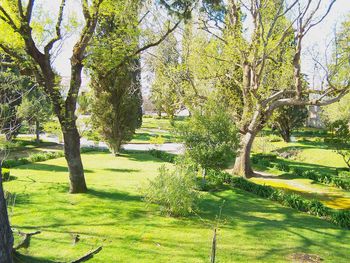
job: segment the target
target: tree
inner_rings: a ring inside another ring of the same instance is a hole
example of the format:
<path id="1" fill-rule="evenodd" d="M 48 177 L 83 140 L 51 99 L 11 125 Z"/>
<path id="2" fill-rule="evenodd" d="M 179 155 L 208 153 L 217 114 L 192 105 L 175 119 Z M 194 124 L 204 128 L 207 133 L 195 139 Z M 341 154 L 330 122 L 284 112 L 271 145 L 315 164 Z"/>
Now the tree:
<path id="1" fill-rule="evenodd" d="M 71 65 L 71 75 L 67 97 L 63 96 L 59 87 L 59 77 L 52 66 L 54 49 L 62 40 L 64 31 L 67 27 L 64 23 L 64 12 L 66 0 L 61 0 L 55 25 L 44 25 L 42 21 L 37 21 L 40 28 L 37 33 L 45 32 L 36 42 L 35 27 L 33 22 L 36 18 L 34 14 L 35 0 L 28 0 L 25 7 L 21 1 L 3 0 L 0 3 L 0 28 L 3 33 L 0 38 L 0 49 L 12 58 L 14 62 L 24 67 L 21 71 L 35 76 L 37 83 L 42 86 L 52 102 L 54 111 L 60 123 L 64 140 L 65 157 L 69 167 L 70 193 L 81 193 L 87 191 L 80 151 L 80 137 L 76 123 L 76 115 L 77 101 L 82 80 L 81 79 L 84 60 L 87 55 L 86 51 L 94 34 L 98 19 L 101 14 L 100 9 L 102 3 L 107 6 L 111 3 L 116 3 L 122 6 L 126 1 L 96 0 L 82 0 L 81 5 L 84 22 L 80 35 L 72 50 Z M 164 1 L 160 2 L 171 11 L 180 17 L 178 22 L 172 25 L 169 23 L 165 32 L 161 32 L 160 37 L 156 40 L 147 42 L 143 47 L 131 50 L 117 63 L 109 71 L 105 72 L 106 76 L 115 73 L 129 58 L 140 53 L 148 48 L 158 45 L 175 29 L 186 15 L 193 1 L 179 1 L 174 5 Z"/>
<path id="2" fill-rule="evenodd" d="M 0 144 L 0 263 L 12 263 L 12 250 L 14 242 L 13 236 L 9 221 L 5 196 L 5 192 L 3 188 L 2 164 L 8 155 L 8 151 L 5 146 Z M 16 116 L 14 112 L 7 110 L 9 106 L 8 105 L 13 103 L 13 101 L 20 100 L 22 94 L 18 92 L 16 97 L 12 94 L 8 97 L 6 92 L 2 93 L 1 91 L 0 118 L 0 134 L 5 135 L 5 137 L 7 133 L 12 133 L 11 128 L 7 127 L 3 128 L 3 123 L 7 123 L 9 119 L 13 120 Z M 18 90 L 18 76 L 9 71 L 5 76 L 4 72 L 1 72 L 1 80 L 3 80 L 6 85 L 1 85 L 0 89 Z"/>
<path id="3" fill-rule="evenodd" d="M 176 113 L 181 107 L 181 103 L 179 89 L 181 84 L 179 81 L 180 54 L 177 47 L 178 43 L 174 34 L 171 34 L 165 41 L 157 47 L 155 54 L 150 58 L 152 59 L 151 66 L 153 68 L 154 78 L 151 87 L 151 99 L 156 108 L 158 113 L 165 112 L 170 119 L 174 119 Z"/>
<path id="4" fill-rule="evenodd" d="M 212 30 L 213 23 L 203 22 L 203 29 L 222 42 L 217 59 L 226 63 L 226 69 L 230 68 L 223 79 L 227 79 L 225 86 L 229 88 L 228 92 L 235 90 L 231 110 L 240 131 L 240 140 L 233 172 L 234 174 L 248 177 L 254 175 L 250 160 L 250 154 L 253 142 L 257 134 L 265 127 L 274 111 L 283 106 L 301 106 L 312 105 L 321 106 L 328 105 L 337 101 L 349 91 L 349 84 L 345 75 L 340 76 L 339 68 L 343 61 L 339 60 L 334 68 L 328 68 L 326 86 L 313 90 L 303 85 L 303 77 L 301 73 L 301 55 L 304 38 L 310 30 L 323 21 L 330 11 L 335 1 L 331 1 L 326 11 L 322 13 L 320 5 L 311 1 L 254 0 L 247 3 L 237 0 L 229 0 L 226 5 L 222 2 L 225 9 L 224 16 L 214 16 L 219 21 L 217 24 L 221 34 L 216 30 Z M 289 85 L 283 81 L 293 77 L 293 85 Z M 317 99 L 310 99 L 312 94 L 318 94 Z M 249 21 L 245 20 L 248 15 L 251 19 Z M 208 19 L 213 21 L 213 17 Z M 342 76 L 343 81 L 339 81 Z M 247 32 L 251 33 L 248 37 Z"/>
<path id="5" fill-rule="evenodd" d="M 331 134 L 331 139 L 336 149 L 335 152 L 341 156 L 346 164 L 350 171 L 350 143 L 349 145 L 350 137 L 350 131 L 349 122 L 346 120 L 338 120 L 329 125 L 329 126 Z"/>
<path id="6" fill-rule="evenodd" d="M 93 125 L 107 143 L 114 155 L 118 155 L 121 147 L 122 143 L 132 139 L 135 129 L 141 127 L 142 117 L 142 102 L 140 78 L 140 59 L 138 55 L 131 57 L 127 60 L 123 61 L 116 73 L 105 76 L 105 72 L 109 71 L 116 64 L 120 62 L 130 50 L 134 50 L 138 46 L 139 38 L 139 32 L 137 29 L 138 17 L 140 2 L 135 1 L 121 6 L 111 2 L 114 12 L 118 14 L 123 13 L 123 15 L 104 15 L 99 17 L 96 35 L 91 50 L 92 54 L 89 60 L 89 66 L 91 73 L 91 85 L 94 96 L 92 102 L 92 119 Z"/>
<path id="7" fill-rule="evenodd" d="M 36 138 L 36 142 L 39 143 L 40 141 L 40 135 L 41 125 L 48 121 L 52 115 L 52 105 L 49 99 L 45 95 L 40 87 L 36 87 L 36 88 L 27 93 L 23 98 L 21 105 L 19 107 L 17 116 L 22 119 L 26 120 L 29 125 L 34 125 L 35 129 Z"/>
<path id="8" fill-rule="evenodd" d="M 22 119 L 17 116 L 18 110 L 22 102 L 22 95 L 30 90 L 29 79 L 24 77 L 20 76 L 17 68 L 9 68 L 3 65 L 0 69 L 0 105 L 2 113 L 8 117 L 2 119 L 0 123 L 0 129 L 5 133 L 5 137 L 7 141 L 11 141 L 18 133 L 21 126 Z M 2 59 L 3 63 L 9 60 Z"/>
<path id="9" fill-rule="evenodd" d="M 271 119 L 272 127 L 277 129 L 277 130 L 285 142 L 290 142 L 291 133 L 294 129 L 299 128 L 304 126 L 308 116 L 308 110 L 306 106 L 284 106 L 275 111 Z"/>
<path id="10" fill-rule="evenodd" d="M 68 164 L 70 180 L 70 193 L 81 193 L 87 190 L 84 176 L 84 172 L 80 154 L 80 138 L 76 124 L 76 120 L 75 113 L 78 95 L 81 84 L 81 78 L 86 49 L 89 44 L 94 32 L 102 0 L 93 0 L 90 5 L 88 0 L 83 0 L 81 5 L 83 12 L 85 23 L 78 39 L 73 48 L 73 53 L 71 59 L 71 77 L 69 90 L 66 98 L 63 97 L 60 91 L 58 74 L 54 71 L 52 64 L 53 56 L 52 57 L 53 48 L 62 38 L 63 18 L 66 1 L 62 0 L 58 12 L 56 24 L 48 35 L 42 37 L 47 41 L 42 48 L 36 39 L 33 30 L 34 11 L 36 0 L 31 0 L 27 1 L 27 5 L 23 6 L 22 1 L 7 1 L 3 0 L 0 5 L 0 26 L 6 36 L 0 39 L 0 48 L 18 64 L 24 66 L 26 71 L 29 71 L 31 75 L 35 76 L 38 84 L 43 87 L 46 93 L 50 98 L 53 105 L 54 111 L 60 123 L 63 132 L 65 156 Z"/>
<path id="11" fill-rule="evenodd" d="M 205 169 L 220 169 L 225 168 L 230 160 L 231 160 L 237 146 L 237 130 L 235 126 L 232 122 L 230 116 L 221 100 L 210 98 L 203 107 L 201 111 L 195 111 L 187 123 L 179 127 L 178 130 L 181 137 L 184 142 L 186 152 L 184 154 L 188 157 L 203 169 L 203 175 L 205 175 Z"/>

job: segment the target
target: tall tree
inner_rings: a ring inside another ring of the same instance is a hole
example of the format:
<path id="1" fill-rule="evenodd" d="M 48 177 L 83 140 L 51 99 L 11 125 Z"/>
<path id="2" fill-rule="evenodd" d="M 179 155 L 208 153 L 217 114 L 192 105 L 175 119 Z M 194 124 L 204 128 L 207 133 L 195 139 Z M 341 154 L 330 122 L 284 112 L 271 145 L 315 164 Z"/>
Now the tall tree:
<path id="1" fill-rule="evenodd" d="M 0 263 L 12 263 L 12 250 L 14 242 L 13 236 L 9 221 L 5 196 L 5 192 L 3 188 L 2 165 L 8 154 L 8 151 L 5 146 L 0 144 Z M 21 93 L 19 93 L 15 96 L 12 95 L 7 97 L 7 93 L 1 93 L 0 116 L 0 134 L 5 135 L 12 132 L 7 128 L 3 129 L 1 123 L 5 123 L 9 121 L 6 119 L 12 119 L 16 118 L 15 113 L 7 110 L 9 104 L 13 103 L 13 101 L 21 99 Z M 18 90 L 20 85 L 18 79 L 19 77 L 15 74 L 9 70 L 5 75 L 3 71 L 1 74 L 1 80 L 3 80 L 6 85 L 1 85 L 0 89 Z"/>
<path id="2" fill-rule="evenodd" d="M 91 85 L 94 96 L 92 102 L 92 119 L 96 130 L 100 133 L 102 138 L 106 141 L 114 155 L 118 155 L 122 143 L 131 140 L 136 128 L 141 127 L 142 117 L 142 102 L 140 78 L 140 59 L 139 55 L 132 56 L 128 59 L 123 61 L 118 70 L 113 74 L 105 76 L 105 72 L 109 71 L 114 64 L 118 64 L 130 50 L 135 50 L 139 44 L 138 15 L 140 10 L 141 2 L 137 1 L 132 1 L 122 5 L 111 2 L 112 15 L 103 15 L 99 17 L 96 35 L 91 50 L 92 55 L 89 60 L 89 66 L 91 73 Z"/>
<path id="3" fill-rule="evenodd" d="M 80 137 L 76 123 L 76 112 L 78 95 L 81 84 L 82 71 L 84 64 L 84 60 L 87 55 L 86 50 L 90 43 L 95 31 L 96 26 L 100 13 L 100 7 L 102 3 L 107 5 L 113 2 L 123 5 L 127 1 L 87 0 L 81 0 L 81 6 L 85 24 L 84 24 L 79 37 L 72 50 L 71 65 L 71 76 L 67 96 L 63 96 L 59 87 L 59 77 L 53 68 L 53 50 L 63 38 L 64 18 L 64 11 L 67 0 L 62 0 L 58 10 L 56 24 L 51 26 L 51 31 L 43 38 L 36 41 L 34 26 L 32 22 L 35 18 L 35 5 L 38 1 L 32 0 L 26 1 L 26 6 L 23 5 L 22 1 L 2 0 L 0 3 L 0 28 L 3 33 L 0 37 L 0 49 L 13 59 L 16 63 L 25 67 L 25 71 L 35 76 L 37 81 L 44 89 L 53 104 L 54 111 L 60 123 L 64 140 L 65 157 L 68 163 L 71 193 L 81 193 L 87 191 L 80 151 Z M 176 14 L 180 20 L 172 25 L 169 23 L 165 32 L 161 32 L 159 38 L 153 41 L 149 41 L 143 46 L 129 51 L 120 62 L 115 64 L 110 71 L 104 73 L 107 75 L 114 74 L 118 71 L 120 66 L 131 57 L 140 53 L 148 48 L 155 46 L 162 42 L 170 33 L 174 31 L 184 17 L 188 16 L 189 7 L 194 3 L 192 1 L 184 0 L 169 4 L 168 1 L 161 1 L 171 12 Z M 45 25 L 46 29 L 50 25 Z"/>
<path id="4" fill-rule="evenodd" d="M 40 133 L 42 125 L 49 120 L 52 115 L 52 105 L 49 99 L 44 93 L 40 87 L 36 87 L 36 88 L 32 90 L 23 96 L 22 102 L 18 110 L 17 117 L 23 120 L 26 120 L 29 125 L 34 126 L 34 129 L 36 137 L 36 142 L 39 143 L 40 141 Z"/>
<path id="5" fill-rule="evenodd" d="M 284 106 L 275 111 L 271 119 L 272 126 L 277 129 L 277 130 L 285 142 L 290 142 L 291 140 L 292 131 L 305 125 L 308 115 L 308 110 L 306 106 Z"/>
<path id="6" fill-rule="evenodd" d="M 0 48 L 17 63 L 25 67 L 30 73 L 36 77 L 36 81 L 42 86 L 53 103 L 54 111 L 60 123 L 63 132 L 65 156 L 68 164 L 70 181 L 70 193 L 81 193 L 87 190 L 82 162 L 80 152 L 80 136 L 77 129 L 75 111 L 76 111 L 77 99 L 81 83 L 83 64 L 86 49 L 89 44 L 94 32 L 99 12 L 99 8 L 103 0 L 93 0 L 91 3 L 86 0 L 82 0 L 81 6 L 83 11 L 85 23 L 78 39 L 73 48 L 73 53 L 71 59 L 71 76 L 68 93 L 66 98 L 60 93 L 58 74 L 54 71 L 52 63 L 53 61 L 52 51 L 55 44 L 62 40 L 62 34 L 64 11 L 66 0 L 62 0 L 58 12 L 56 24 L 54 27 L 53 37 L 48 40 L 45 45 L 41 46 L 41 43 L 36 42 L 33 30 L 34 11 L 36 2 L 35 0 L 29 0 L 25 7 L 21 1 L 8 1 L 2 0 L 0 6 L 0 28 L 9 34 L 0 38 Z"/>
<path id="7" fill-rule="evenodd" d="M 282 106 L 327 105 L 337 101 L 349 91 L 349 83 L 345 81 L 337 81 L 338 67 L 329 72 L 327 86 L 322 89 L 312 90 L 302 85 L 303 81 L 301 70 L 301 53 L 304 38 L 308 32 L 326 17 L 335 1 L 331 0 L 327 9 L 322 13 L 319 0 L 315 3 L 310 0 L 304 2 L 296 0 L 292 1 L 278 0 L 254 0 L 244 4 L 238 0 L 228 0 L 226 8 L 226 18 L 220 22 L 224 25 L 223 33 L 219 35 L 212 31 L 210 27 L 206 26 L 205 30 L 215 34 L 225 47 L 226 59 L 240 74 L 233 78 L 233 89 L 238 89 L 239 95 L 234 107 L 236 119 L 241 134 L 239 146 L 233 172 L 235 174 L 249 177 L 254 174 L 250 161 L 250 154 L 253 142 L 257 134 L 264 127 L 274 111 Z M 295 80 L 292 86 L 283 84 L 283 80 L 291 77 Z M 244 22 L 246 16 L 250 16 L 249 31 L 247 31 Z M 288 49 L 291 33 L 293 37 L 292 42 L 293 49 Z M 309 94 L 318 94 L 318 99 L 309 99 Z M 281 72 L 280 64 L 284 67 Z M 247 32 L 251 33 L 248 37 Z"/>

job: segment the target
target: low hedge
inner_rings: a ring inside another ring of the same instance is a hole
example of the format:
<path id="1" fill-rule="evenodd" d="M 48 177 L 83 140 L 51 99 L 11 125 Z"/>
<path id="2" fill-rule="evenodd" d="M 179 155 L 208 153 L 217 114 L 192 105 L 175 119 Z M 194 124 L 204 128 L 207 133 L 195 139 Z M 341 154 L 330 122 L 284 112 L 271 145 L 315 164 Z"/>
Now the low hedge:
<path id="1" fill-rule="evenodd" d="M 235 177 L 225 172 L 220 172 L 224 174 L 219 177 L 225 181 L 222 183 L 226 183 L 234 187 L 258 195 L 258 196 L 278 202 L 284 206 L 290 207 L 310 214 L 319 217 L 335 224 L 342 227 L 350 229 L 350 211 L 344 211 L 332 209 L 325 206 L 324 204 L 317 200 L 310 200 L 305 198 L 300 195 L 292 193 L 288 193 L 282 190 L 273 188 L 273 187 L 264 185 L 260 185 L 243 178 L 244 177 Z"/>
<path id="2" fill-rule="evenodd" d="M 350 177 L 347 172 L 340 172 L 338 176 L 330 174 L 328 174 L 320 173 L 314 170 L 304 170 L 306 171 L 302 172 L 302 176 L 308 178 L 312 180 L 320 183 L 332 185 L 340 188 L 346 190 L 350 190 Z"/>
<path id="3" fill-rule="evenodd" d="M 154 149 L 150 149 L 152 150 L 149 150 L 150 155 L 152 155 L 152 156 L 162 160 L 166 162 L 174 163 L 177 155 L 166 152 Z"/>
<path id="4" fill-rule="evenodd" d="M 31 163 L 44 161 L 61 157 L 65 156 L 63 152 L 44 152 L 42 153 L 34 154 L 26 158 L 15 159 L 11 160 L 6 160 L 4 161 L 2 166 L 5 168 L 10 168 L 14 167 Z"/>
<path id="5" fill-rule="evenodd" d="M 3 168 L 1 169 L 2 179 L 4 181 L 6 181 L 10 180 L 10 170 L 7 168 Z"/>

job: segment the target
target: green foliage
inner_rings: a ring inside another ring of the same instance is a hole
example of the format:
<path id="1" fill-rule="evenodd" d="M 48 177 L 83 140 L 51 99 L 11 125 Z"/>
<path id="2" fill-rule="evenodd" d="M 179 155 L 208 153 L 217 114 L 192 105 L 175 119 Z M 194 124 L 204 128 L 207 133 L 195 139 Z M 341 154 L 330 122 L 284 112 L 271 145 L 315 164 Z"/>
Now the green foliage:
<path id="1" fill-rule="evenodd" d="M 2 180 L 4 181 L 8 181 L 10 178 L 10 170 L 7 168 L 1 168 Z"/>
<path id="2" fill-rule="evenodd" d="M 63 137 L 60 125 L 58 121 L 48 121 L 50 122 L 46 122 L 43 126 L 45 132 L 49 134 L 52 134 L 58 136 L 62 141 L 62 137 Z"/>
<path id="3" fill-rule="evenodd" d="M 290 171 L 290 167 L 286 164 L 281 162 L 278 162 L 275 166 L 275 168 L 281 171 L 288 172 Z"/>
<path id="4" fill-rule="evenodd" d="M 185 154 L 204 169 L 215 169 L 224 168 L 233 157 L 237 146 L 237 130 L 226 111 L 215 101 L 208 101 L 206 107 L 200 112 L 195 112 L 186 124 L 178 126 L 178 131 L 179 135 L 184 142 L 186 152 Z"/>
<path id="5" fill-rule="evenodd" d="M 178 216 L 186 216 L 191 213 L 195 211 L 198 194 L 195 188 L 196 184 L 194 178 L 180 170 L 175 168 L 174 172 L 170 170 L 163 165 L 159 170 L 158 176 L 153 180 L 149 182 L 149 186 L 144 192 L 144 200 L 149 203 L 155 203 L 160 205 L 162 212 L 168 215 L 177 217 Z"/>
<path id="6" fill-rule="evenodd" d="M 140 127 L 142 122 L 142 100 L 140 78 L 141 78 L 140 61 L 140 57 L 131 55 L 137 47 L 139 34 L 137 25 L 138 10 L 138 1 L 122 2 L 108 1 L 102 9 L 103 14 L 99 17 L 96 35 L 93 40 L 94 45 L 90 49 L 91 54 L 88 59 L 87 64 L 91 74 L 91 87 L 93 91 L 91 112 L 92 110 L 92 116 L 93 128 L 97 130 L 101 136 L 106 142 L 111 150 L 115 155 L 119 154 L 122 143 L 130 141 L 136 129 Z"/>
<path id="7" fill-rule="evenodd" d="M 349 120 L 338 120 L 334 122 L 329 124 L 330 133 L 329 142 L 336 147 L 336 153 L 340 155 L 343 159 L 346 164 L 349 168 L 350 170 L 350 135 Z"/>
<path id="8" fill-rule="evenodd" d="M 176 155 L 162 151 L 154 149 L 148 150 L 150 151 L 148 152 L 153 156 L 157 158 L 166 162 L 173 163 L 175 163 L 176 157 Z"/>
<path id="9" fill-rule="evenodd" d="M 27 158 L 23 158 L 12 160 L 7 160 L 3 161 L 3 167 L 10 168 L 18 166 L 36 162 L 40 162 L 48 160 L 53 159 L 59 158 L 64 156 L 64 153 L 62 152 L 46 152 L 44 153 L 33 154 Z"/>
<path id="10" fill-rule="evenodd" d="M 296 129 L 304 126 L 308 117 L 308 108 L 305 106 L 285 106 L 277 109 L 274 113 L 271 119 L 271 126 L 277 130 L 285 142 L 290 142 L 290 138 L 293 131 Z"/>
<path id="11" fill-rule="evenodd" d="M 335 224 L 345 228 L 350 228 L 350 211 L 339 211 L 328 208 L 320 202 L 316 200 L 310 200 L 306 199 L 299 195 L 295 194 L 290 194 L 272 187 L 263 185 L 256 184 L 241 177 L 232 177 L 230 182 L 232 186 L 255 194 L 264 198 L 267 198 L 278 202 L 285 206 L 291 207 L 300 211 L 306 212 L 313 215 L 323 218 Z"/>
<path id="12" fill-rule="evenodd" d="M 325 184 L 329 184 L 340 188 L 346 190 L 350 190 L 350 180 L 349 173 L 347 172 L 342 172 L 337 176 L 332 174 L 320 173 L 314 170 L 304 170 L 306 171 L 302 172 L 302 176 L 310 179 L 317 182 Z"/>

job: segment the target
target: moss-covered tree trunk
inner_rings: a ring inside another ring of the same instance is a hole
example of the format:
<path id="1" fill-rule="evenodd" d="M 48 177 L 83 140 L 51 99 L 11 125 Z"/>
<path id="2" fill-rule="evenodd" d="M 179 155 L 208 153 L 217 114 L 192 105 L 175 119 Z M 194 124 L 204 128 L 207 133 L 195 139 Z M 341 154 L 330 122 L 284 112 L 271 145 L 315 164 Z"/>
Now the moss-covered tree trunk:
<path id="1" fill-rule="evenodd" d="M 0 263 L 9 263 L 13 262 L 12 257 L 13 244 L 14 240 L 13 241 L 13 236 L 8 217 L 6 202 L 2 183 L 2 179 L 1 164 L 0 165 Z"/>

